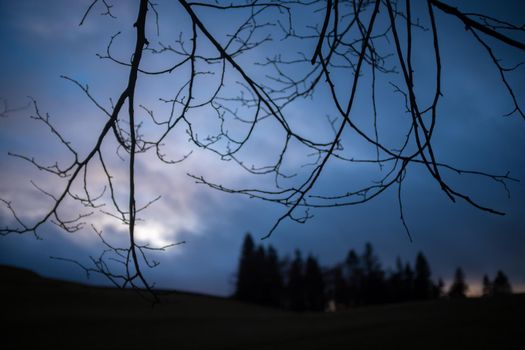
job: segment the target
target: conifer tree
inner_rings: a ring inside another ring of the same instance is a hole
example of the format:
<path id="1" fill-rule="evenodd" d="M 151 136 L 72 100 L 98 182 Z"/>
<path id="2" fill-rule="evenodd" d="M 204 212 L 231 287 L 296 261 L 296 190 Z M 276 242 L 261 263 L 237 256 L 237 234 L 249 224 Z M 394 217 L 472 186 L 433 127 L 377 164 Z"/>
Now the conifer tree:
<path id="1" fill-rule="evenodd" d="M 363 270 L 361 266 L 361 262 L 359 257 L 355 251 L 352 248 L 349 252 L 345 261 L 345 266 L 347 271 L 348 285 L 348 296 L 350 304 L 354 305 L 358 305 L 362 303 L 363 276 Z"/>
<path id="2" fill-rule="evenodd" d="M 260 304 L 267 304 L 268 302 L 269 289 L 266 280 L 267 271 L 266 270 L 266 252 L 263 246 L 259 245 L 255 252 L 254 259 L 253 282 L 253 290 L 252 288 L 253 301 Z"/>
<path id="3" fill-rule="evenodd" d="M 337 305 L 349 305 L 349 293 L 348 284 L 344 277 L 342 267 L 339 265 L 333 268 L 333 299 Z"/>
<path id="4" fill-rule="evenodd" d="M 428 299 L 432 296 L 433 288 L 433 284 L 430 278 L 431 276 L 431 271 L 428 263 L 424 255 L 420 251 L 416 258 L 415 268 L 414 287 L 414 299 L 421 300 Z"/>
<path id="5" fill-rule="evenodd" d="M 386 298 L 384 284 L 384 272 L 381 267 L 379 259 L 375 254 L 371 243 L 366 243 L 363 254 L 361 258 L 363 269 L 364 278 L 363 281 L 362 297 L 366 304 L 384 302 Z"/>
<path id="6" fill-rule="evenodd" d="M 489 278 L 486 274 L 483 276 L 482 285 L 482 296 L 484 297 L 488 297 L 492 296 L 493 290 L 492 282 L 491 282 Z"/>
<path id="7" fill-rule="evenodd" d="M 322 273 L 316 258 L 311 255 L 309 255 L 306 261 L 305 274 L 304 281 L 306 306 L 308 310 L 313 311 L 320 311 L 324 310 L 325 299 L 324 288 L 324 282 Z"/>
<path id="8" fill-rule="evenodd" d="M 511 294 L 512 293 L 512 289 L 510 283 L 506 274 L 499 270 L 492 284 L 493 288 L 492 294 L 495 296 L 499 296 Z"/>
<path id="9" fill-rule="evenodd" d="M 253 301 L 254 291 L 256 281 L 255 270 L 255 245 L 251 236 L 249 233 L 247 233 L 242 244 L 241 255 L 239 262 L 239 266 L 237 275 L 237 279 L 235 297 L 240 300 L 247 301 Z"/>
<path id="10" fill-rule="evenodd" d="M 290 266 L 288 277 L 288 292 L 289 296 L 290 308 L 295 311 L 304 311 L 305 309 L 304 279 L 303 266 L 303 262 L 300 250 L 296 250 L 295 257 Z"/>
<path id="11" fill-rule="evenodd" d="M 403 264 L 399 255 L 396 259 L 396 268 L 391 274 L 388 281 L 388 291 L 389 295 L 388 300 L 390 302 L 397 302 L 402 301 L 403 297 L 402 293 L 403 285 Z"/>
<path id="12" fill-rule="evenodd" d="M 465 281 L 465 275 L 461 267 L 457 268 L 455 272 L 453 284 L 451 286 L 448 294 L 450 298 L 465 298 L 466 296 L 466 291 L 468 290 L 468 286 Z"/>
<path id="13" fill-rule="evenodd" d="M 403 263 L 398 255 L 396 259 L 396 266 L 395 270 L 391 272 L 387 282 L 387 294 L 388 292 L 387 301 L 390 302 L 397 302 L 401 301 L 401 294 L 403 278 Z"/>
<path id="14" fill-rule="evenodd" d="M 433 297 L 437 299 L 437 298 L 441 298 L 444 294 L 443 287 L 444 289 L 444 283 L 442 279 L 440 278 L 438 278 L 437 285 L 436 283 L 433 287 Z"/>
<path id="15" fill-rule="evenodd" d="M 406 263 L 404 268 L 403 277 L 403 287 L 402 292 L 403 298 L 401 298 L 405 301 L 409 300 L 413 300 L 414 291 L 414 273 L 412 268 L 409 263 Z"/>
<path id="16" fill-rule="evenodd" d="M 266 299 L 268 304 L 272 306 L 280 306 L 281 302 L 281 298 L 283 290 L 283 281 L 281 273 L 279 260 L 277 252 L 274 247 L 270 245 L 267 250 L 266 258 L 265 263 L 265 281 L 267 294 Z"/>

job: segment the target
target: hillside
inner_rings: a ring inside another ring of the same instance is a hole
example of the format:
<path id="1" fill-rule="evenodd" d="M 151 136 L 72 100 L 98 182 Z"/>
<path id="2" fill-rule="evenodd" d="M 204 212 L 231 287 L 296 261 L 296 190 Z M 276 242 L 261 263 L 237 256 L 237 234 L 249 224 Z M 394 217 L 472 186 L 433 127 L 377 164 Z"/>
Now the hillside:
<path id="1" fill-rule="evenodd" d="M 104 288 L 100 288 L 43 278 L 29 271 L 8 267 L 0 267 L 0 286 L 2 343 L 12 345 L 6 348 L 23 348 L 34 344 L 41 348 L 74 348 L 213 349 L 325 349 L 330 348 L 375 349 L 423 349 L 457 349 L 510 348 L 523 343 L 525 295 L 516 295 L 508 298 L 491 300 L 475 299 L 456 301 L 438 301 L 369 307 L 334 313 L 310 314 L 297 314 L 245 304 L 228 299 L 185 293 L 176 293 L 163 297 L 163 303 L 154 307 L 144 303 L 134 292 Z"/>

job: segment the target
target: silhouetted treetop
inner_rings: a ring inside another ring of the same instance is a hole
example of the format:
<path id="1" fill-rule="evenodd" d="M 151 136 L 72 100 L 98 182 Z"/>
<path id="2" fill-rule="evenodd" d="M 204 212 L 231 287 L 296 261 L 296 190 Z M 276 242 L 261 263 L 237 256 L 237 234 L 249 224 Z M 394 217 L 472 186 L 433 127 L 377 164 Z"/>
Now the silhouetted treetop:
<path id="1" fill-rule="evenodd" d="M 416 257 L 415 269 L 414 286 L 414 295 L 416 299 L 426 299 L 431 298 L 433 291 L 434 286 L 431 280 L 431 274 L 430 267 L 423 253 L 419 252 Z"/>
<path id="2" fill-rule="evenodd" d="M 261 244 L 256 246 L 248 233 L 243 242 L 239 261 L 238 278 L 234 298 L 263 305 L 286 308 L 297 312 L 335 310 L 377 304 L 406 302 L 437 299 L 445 296 L 443 279 L 432 280 L 430 264 L 422 252 L 417 253 L 414 265 L 402 261 L 400 257 L 396 258 L 393 270 L 381 268 L 381 263 L 371 243 L 366 243 L 362 253 L 358 254 L 354 249 L 350 249 L 344 260 L 330 267 L 321 267 L 314 255 L 308 254 L 305 261 L 300 250 L 295 250 L 293 258 L 280 259 L 276 249 L 270 245 L 266 248 Z M 499 270 L 493 282 L 486 274 L 483 279 L 483 297 L 499 296 L 513 293 L 508 277 Z M 463 270 L 459 266 L 455 271 L 452 284 L 446 294 L 450 298 L 465 298 L 468 287 Z"/>
<path id="3" fill-rule="evenodd" d="M 483 297 L 487 297 L 492 296 L 493 288 L 492 282 L 491 282 L 489 278 L 486 274 L 483 276 L 482 283 L 482 295 Z"/>
<path id="4" fill-rule="evenodd" d="M 294 258 L 291 263 L 288 274 L 288 279 L 287 288 L 289 299 L 290 309 L 296 311 L 303 311 L 306 309 L 305 290 L 304 265 L 301 252 L 296 249 Z"/>
<path id="5" fill-rule="evenodd" d="M 458 267 L 455 272 L 453 281 L 448 293 L 449 298 L 465 298 L 468 287 L 465 280 L 465 275 L 462 269 Z"/>
<path id="6" fill-rule="evenodd" d="M 305 266 L 305 294 L 307 306 L 307 309 L 313 311 L 323 311 L 325 307 L 325 286 L 323 274 L 319 265 L 316 258 L 311 255 L 310 254 L 307 258 Z"/>
<path id="7" fill-rule="evenodd" d="M 256 266 L 256 261 L 255 252 L 256 248 L 250 233 L 245 236 L 242 246 L 241 255 L 239 261 L 239 266 L 237 275 L 237 279 L 235 297 L 241 300 L 250 301 L 254 293 L 254 288 L 256 288 L 256 281 L 257 277 L 254 273 Z"/>
<path id="8" fill-rule="evenodd" d="M 512 293 L 512 288 L 507 276 L 506 275 L 503 271 L 499 270 L 497 273 L 495 278 L 492 284 L 492 295 L 497 296 L 503 295 L 507 295 Z"/>

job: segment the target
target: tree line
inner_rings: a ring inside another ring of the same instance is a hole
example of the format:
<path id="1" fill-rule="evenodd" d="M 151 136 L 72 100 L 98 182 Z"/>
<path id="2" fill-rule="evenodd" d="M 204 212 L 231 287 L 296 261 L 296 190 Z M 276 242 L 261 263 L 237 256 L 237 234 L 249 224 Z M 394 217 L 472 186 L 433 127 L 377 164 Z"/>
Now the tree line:
<path id="1" fill-rule="evenodd" d="M 243 301 L 269 306 L 285 308 L 295 311 L 322 311 L 328 309 L 339 309 L 367 305 L 436 299 L 442 297 L 465 298 L 468 287 L 463 270 L 459 266 L 455 272 L 453 281 L 447 292 L 444 291 L 444 283 L 441 279 L 433 280 L 430 265 L 422 252 L 418 253 L 413 266 L 408 262 L 403 262 L 398 256 L 394 270 L 385 270 L 375 252 L 371 243 L 366 243 L 361 254 L 351 248 L 344 261 L 330 267 L 321 267 L 316 258 L 310 253 L 305 259 L 300 251 L 296 249 L 293 258 L 280 259 L 275 248 L 270 245 L 266 248 L 262 245 L 256 245 L 250 234 L 246 234 L 241 249 L 234 298 Z M 487 275 L 484 276 L 482 293 L 484 297 L 511 294 L 512 290 L 508 277 L 499 270 L 492 282 Z"/>

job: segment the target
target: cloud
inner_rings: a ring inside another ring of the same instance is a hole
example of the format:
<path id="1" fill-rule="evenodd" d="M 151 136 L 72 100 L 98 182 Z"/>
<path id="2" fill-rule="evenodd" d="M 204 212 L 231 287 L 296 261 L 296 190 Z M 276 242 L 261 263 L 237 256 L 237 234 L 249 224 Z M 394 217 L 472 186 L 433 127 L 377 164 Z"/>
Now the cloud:
<path id="1" fill-rule="evenodd" d="M 80 22 L 91 2 L 87 1 L 50 0 L 45 2 L 37 0 L 27 0 L 23 1 L 10 3 L 9 6 L 5 6 L 5 11 L 10 14 L 7 19 L 12 27 L 23 33 L 30 38 L 52 42 L 57 42 L 62 40 L 71 41 L 79 41 L 84 38 L 98 35 L 115 25 L 117 21 L 109 16 L 103 14 L 107 11 L 100 1 L 93 7 L 83 25 L 79 27 Z M 112 13 L 115 17 L 126 18 L 133 9 L 127 2 L 111 8 Z"/>

